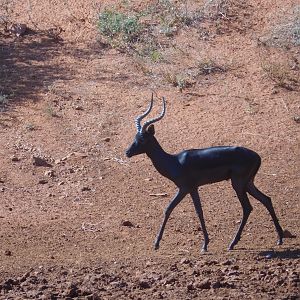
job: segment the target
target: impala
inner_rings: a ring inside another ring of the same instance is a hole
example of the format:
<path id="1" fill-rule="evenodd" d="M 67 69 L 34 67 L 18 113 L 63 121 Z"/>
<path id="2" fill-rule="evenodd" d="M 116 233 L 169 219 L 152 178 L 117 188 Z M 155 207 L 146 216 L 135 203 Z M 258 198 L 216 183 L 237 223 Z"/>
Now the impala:
<path id="1" fill-rule="evenodd" d="M 139 154 L 145 153 L 151 160 L 154 166 L 159 173 L 173 182 L 178 188 L 177 193 L 165 210 L 164 218 L 155 242 L 155 249 L 158 249 L 167 222 L 170 215 L 173 210 L 187 194 L 190 194 L 197 214 L 199 218 L 204 237 L 204 241 L 202 251 L 206 251 L 209 241 L 198 191 L 198 187 L 204 185 L 230 179 L 233 187 L 241 204 L 243 212 L 243 216 L 236 234 L 229 246 L 229 250 L 233 249 L 240 239 L 244 227 L 252 210 L 247 194 L 248 193 L 262 203 L 266 208 L 270 214 L 274 223 L 278 236 L 278 244 L 281 245 L 283 238 L 283 232 L 276 215 L 270 198 L 261 192 L 254 184 L 254 179 L 261 165 L 261 158 L 257 153 L 249 149 L 242 147 L 225 146 L 186 150 L 174 155 L 165 152 L 155 137 L 154 123 L 160 120 L 164 117 L 166 109 L 166 102 L 164 97 L 162 98 L 163 102 L 163 108 L 161 114 L 157 117 L 148 121 L 141 125 L 141 120 L 149 114 L 153 105 L 153 93 L 151 101 L 147 110 L 141 115 L 137 117 L 135 121 L 137 132 L 133 143 L 126 152 L 127 157 L 131 157 Z"/>

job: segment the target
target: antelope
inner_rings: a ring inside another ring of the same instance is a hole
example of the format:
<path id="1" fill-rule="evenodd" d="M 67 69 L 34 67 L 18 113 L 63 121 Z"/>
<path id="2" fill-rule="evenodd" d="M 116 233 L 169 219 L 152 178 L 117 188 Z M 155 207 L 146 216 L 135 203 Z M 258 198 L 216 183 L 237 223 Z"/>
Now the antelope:
<path id="1" fill-rule="evenodd" d="M 254 179 L 261 165 L 261 157 L 255 152 L 247 148 L 234 146 L 221 146 L 202 149 L 194 149 L 186 150 L 174 155 L 165 152 L 155 137 L 154 123 L 159 121 L 164 117 L 166 109 L 166 102 L 165 97 L 162 97 L 163 106 L 161 114 L 157 117 L 147 121 L 141 126 L 141 121 L 151 112 L 153 105 L 153 93 L 151 101 L 147 110 L 136 118 L 135 121 L 137 132 L 133 143 L 126 152 L 127 158 L 144 153 L 149 157 L 157 171 L 163 176 L 169 179 L 178 187 L 177 193 L 166 208 L 164 213 L 164 217 L 154 245 L 155 250 L 159 249 L 160 242 L 162 238 L 166 224 L 173 210 L 183 199 L 188 194 L 190 194 L 197 214 L 199 218 L 204 237 L 204 242 L 202 248 L 202 252 L 206 252 L 209 241 L 209 238 L 205 224 L 202 208 L 198 191 L 198 187 L 208 184 L 230 179 L 232 186 L 236 193 L 242 207 L 243 213 L 239 227 L 232 241 L 229 246 L 228 250 L 233 250 L 240 239 L 244 227 L 253 208 L 250 203 L 247 194 L 248 193 L 255 198 L 265 206 L 271 216 L 278 235 L 278 245 L 282 244 L 284 235 L 275 212 L 270 198 L 261 192 L 254 184 Z"/>

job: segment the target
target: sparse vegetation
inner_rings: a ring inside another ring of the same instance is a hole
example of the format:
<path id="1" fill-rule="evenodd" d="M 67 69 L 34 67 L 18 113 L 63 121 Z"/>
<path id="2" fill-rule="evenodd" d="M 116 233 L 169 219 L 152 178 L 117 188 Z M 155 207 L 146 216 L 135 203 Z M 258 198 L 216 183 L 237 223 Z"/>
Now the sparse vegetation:
<path id="1" fill-rule="evenodd" d="M 28 124 L 26 124 L 25 128 L 29 131 L 34 131 L 36 129 L 34 125 L 35 124 L 30 123 Z"/>
<path id="2" fill-rule="evenodd" d="M 299 73 L 294 73 L 289 66 L 281 63 L 264 63 L 262 66 L 263 71 L 264 71 L 268 78 L 270 78 L 276 85 L 276 86 L 290 90 L 296 90 L 299 86 Z"/>
<path id="3" fill-rule="evenodd" d="M 142 29 L 142 25 L 140 22 L 140 16 L 137 14 L 133 14 L 131 15 L 122 13 L 112 9 L 111 10 L 105 9 L 99 16 L 98 27 L 101 34 L 108 38 L 110 45 L 114 47 L 117 46 L 122 46 L 125 44 L 127 45 L 137 40 L 138 36 Z"/>
<path id="4" fill-rule="evenodd" d="M 58 117 L 57 113 L 52 105 L 48 104 L 46 108 L 45 107 L 45 112 L 48 116 L 53 117 Z"/>
<path id="5" fill-rule="evenodd" d="M 230 6 L 229 0 L 216 0 L 204 1 L 203 5 L 199 7 L 199 5 L 189 6 L 187 1 L 158 0 L 154 5 L 153 3 L 140 10 L 134 6 L 131 2 L 127 1 L 117 8 L 104 8 L 99 15 L 98 28 L 102 36 L 110 46 L 128 54 L 133 57 L 134 63 L 138 70 L 141 70 L 143 74 L 148 75 L 162 76 L 165 82 L 170 83 L 181 90 L 194 84 L 196 77 L 200 75 L 209 75 L 215 73 L 221 73 L 227 71 L 226 67 L 218 64 L 212 60 L 205 60 L 197 63 L 196 58 L 190 57 L 198 65 L 192 68 L 192 72 L 179 71 L 167 72 L 161 71 L 167 68 L 166 64 L 173 64 L 176 58 L 189 55 L 186 48 L 180 49 L 174 46 L 174 36 L 189 26 L 193 26 L 208 19 L 215 22 L 216 28 L 221 21 L 227 17 Z M 197 28 L 197 32 L 201 35 L 201 29 Z M 205 31 L 206 36 L 210 34 Z"/>
<path id="6" fill-rule="evenodd" d="M 5 0 L 0 2 L 0 27 L 4 27 L 5 30 L 7 30 L 10 22 L 10 17 L 12 10 L 12 8 L 11 7 L 14 1 L 15 0 Z"/>
<path id="7" fill-rule="evenodd" d="M 293 15 L 291 19 L 287 21 L 282 21 L 282 23 L 277 25 L 273 28 L 271 30 L 268 34 L 260 38 L 260 43 L 269 46 L 277 47 L 281 47 L 300 46 L 300 4 L 294 8 Z"/>
<path id="8" fill-rule="evenodd" d="M 127 12 L 124 12 L 120 9 L 118 10 L 114 8 L 104 9 L 99 15 L 98 27 L 101 34 L 105 37 L 107 41 L 112 47 L 121 48 L 133 48 L 134 51 L 138 51 L 142 47 L 138 45 L 133 46 L 138 43 L 143 44 L 148 44 L 149 40 L 152 45 L 157 43 L 160 35 L 163 36 L 170 37 L 177 33 L 179 27 L 190 24 L 186 3 L 183 8 L 176 5 L 171 1 L 167 0 L 159 0 L 156 6 L 152 5 L 148 6 L 145 10 L 138 12 L 130 8 L 130 5 L 126 4 L 124 9 Z"/>
<path id="9" fill-rule="evenodd" d="M 201 11 L 202 11 L 203 17 L 208 18 L 215 20 L 221 18 L 227 18 L 227 16 L 229 9 L 230 5 L 228 0 L 206 0 Z"/>
<path id="10" fill-rule="evenodd" d="M 167 71 L 163 73 L 163 77 L 165 81 L 173 86 L 178 88 L 181 92 L 184 89 L 193 85 L 193 81 L 191 77 L 185 74 L 180 73 L 178 74 Z"/>
<path id="11" fill-rule="evenodd" d="M 8 95 L 4 94 L 1 91 L 0 94 L 0 112 L 5 110 L 5 109 L 8 104 L 9 100 Z"/>
<path id="12" fill-rule="evenodd" d="M 208 59 L 208 60 L 199 61 L 197 67 L 199 71 L 199 75 L 207 75 L 215 73 L 222 73 L 227 71 L 227 68 L 224 66 L 219 64 L 213 60 L 212 59 Z"/>

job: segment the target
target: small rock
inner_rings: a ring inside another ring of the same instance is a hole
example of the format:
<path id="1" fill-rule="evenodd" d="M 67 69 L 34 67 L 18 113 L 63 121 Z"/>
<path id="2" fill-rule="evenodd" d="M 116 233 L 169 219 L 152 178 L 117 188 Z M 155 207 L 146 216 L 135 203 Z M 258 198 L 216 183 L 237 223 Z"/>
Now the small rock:
<path id="1" fill-rule="evenodd" d="M 221 281 L 215 281 L 217 282 L 212 283 L 211 287 L 214 289 L 222 288 L 220 287 L 222 286 L 220 282 Z"/>
<path id="2" fill-rule="evenodd" d="M 82 192 L 87 191 L 91 191 L 91 188 L 89 187 L 85 186 L 81 188 L 81 190 Z"/>
<path id="3" fill-rule="evenodd" d="M 300 116 L 294 116 L 294 120 L 296 123 L 300 123 Z"/>
<path id="4" fill-rule="evenodd" d="M 230 276 L 238 276 L 240 273 L 237 271 L 236 271 L 232 270 L 234 271 L 229 271 L 227 275 Z"/>
<path id="5" fill-rule="evenodd" d="M 20 277 L 18 279 L 20 283 L 25 282 L 30 275 L 30 272 L 27 272 L 25 273 Z"/>
<path id="6" fill-rule="evenodd" d="M 222 265 L 227 266 L 228 265 L 232 265 L 233 262 L 230 260 L 226 260 L 226 261 L 222 263 Z"/>
<path id="7" fill-rule="evenodd" d="M 38 184 L 47 184 L 48 182 L 48 181 L 44 179 L 40 179 L 38 182 Z"/>
<path id="8" fill-rule="evenodd" d="M 195 287 L 201 289 L 210 289 L 211 287 L 211 282 L 207 279 L 204 280 L 198 283 L 196 283 Z"/>
<path id="9" fill-rule="evenodd" d="M 140 282 L 139 280 L 139 287 L 142 289 L 147 289 L 151 287 L 151 284 L 145 280 L 141 280 Z"/>
<path id="10" fill-rule="evenodd" d="M 111 138 L 110 140 L 110 137 L 107 137 L 103 139 L 103 141 L 108 142 L 110 142 Z"/>
<path id="11" fill-rule="evenodd" d="M 54 170 L 49 170 L 45 171 L 44 175 L 48 177 L 49 177 L 53 178 L 55 175 Z"/>
<path id="12" fill-rule="evenodd" d="M 0 189 L 0 192 L 4 192 L 5 190 L 4 186 L 3 188 L 2 186 Z"/>
<path id="13" fill-rule="evenodd" d="M 123 226 L 130 227 L 134 227 L 134 225 L 131 221 L 127 220 L 123 221 L 122 221 L 121 225 Z"/>
<path id="14" fill-rule="evenodd" d="M 77 110 L 82 111 L 83 109 L 83 107 L 79 105 L 77 105 L 76 107 L 75 105 L 75 110 Z"/>
<path id="15" fill-rule="evenodd" d="M 182 258 L 184 259 L 181 259 L 180 263 L 183 264 L 189 264 L 190 262 L 191 261 L 187 258 Z"/>
<path id="16" fill-rule="evenodd" d="M 67 297 L 74 298 L 79 296 L 79 290 L 76 284 L 72 283 L 67 289 L 64 294 Z"/>
<path id="17" fill-rule="evenodd" d="M 32 157 L 33 161 L 33 165 L 36 166 L 51 167 L 53 166 L 47 162 L 44 158 L 34 156 Z"/>
<path id="18" fill-rule="evenodd" d="M 5 281 L 2 285 L 2 290 L 6 290 L 6 291 L 14 289 L 13 288 L 14 283 L 15 285 L 15 281 L 13 279 L 9 278 L 9 279 Z"/>
<path id="19" fill-rule="evenodd" d="M 187 285 L 187 289 L 188 291 L 195 290 L 195 287 L 193 283 L 190 283 Z"/>
<path id="20" fill-rule="evenodd" d="M 12 256 L 12 252 L 9 250 L 5 250 L 5 253 L 3 253 L 7 256 Z"/>
<path id="21" fill-rule="evenodd" d="M 21 160 L 19 158 L 14 155 L 11 157 L 11 161 L 15 162 L 19 162 Z"/>
<path id="22" fill-rule="evenodd" d="M 127 283 L 121 280 L 116 280 L 118 281 L 114 281 L 109 284 L 114 288 L 122 288 L 128 285 L 127 284 Z"/>
<path id="23" fill-rule="evenodd" d="M 274 89 L 273 89 L 271 93 L 273 95 L 278 94 L 280 92 L 278 90 Z"/>
<path id="24" fill-rule="evenodd" d="M 18 37 L 19 37 L 25 34 L 28 28 L 27 27 L 25 24 L 17 23 L 16 24 L 12 24 L 9 28 L 9 32 L 12 34 L 14 34 Z"/>

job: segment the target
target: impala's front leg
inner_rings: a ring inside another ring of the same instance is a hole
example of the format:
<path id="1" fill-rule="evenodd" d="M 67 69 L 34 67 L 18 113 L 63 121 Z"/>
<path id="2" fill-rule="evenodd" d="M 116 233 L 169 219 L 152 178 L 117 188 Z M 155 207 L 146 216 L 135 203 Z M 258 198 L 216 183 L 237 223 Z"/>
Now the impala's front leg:
<path id="1" fill-rule="evenodd" d="M 195 188 L 190 194 L 192 198 L 195 208 L 197 214 L 200 220 L 201 227 L 204 235 L 204 242 L 202 248 L 202 252 L 206 252 L 209 241 L 209 239 L 205 224 L 202 207 L 201 208 L 201 203 L 197 188 Z"/>
<path id="2" fill-rule="evenodd" d="M 166 209 L 164 214 L 164 218 L 158 234 L 155 243 L 155 250 L 159 249 L 159 244 L 164 232 L 165 226 L 168 220 L 170 215 L 173 210 L 181 201 L 186 195 L 187 193 L 185 190 L 181 189 L 180 188 L 176 195 L 173 199 L 169 204 Z"/>

